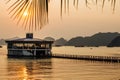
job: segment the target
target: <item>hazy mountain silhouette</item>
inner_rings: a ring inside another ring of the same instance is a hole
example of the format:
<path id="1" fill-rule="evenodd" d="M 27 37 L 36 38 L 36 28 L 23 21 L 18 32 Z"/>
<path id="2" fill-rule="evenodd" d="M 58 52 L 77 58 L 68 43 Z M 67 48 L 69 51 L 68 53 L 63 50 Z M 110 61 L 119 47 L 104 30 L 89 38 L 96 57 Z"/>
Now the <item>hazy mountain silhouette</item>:
<path id="1" fill-rule="evenodd" d="M 12 37 L 14 38 L 4 39 L 0 39 L 0 45 L 6 45 L 5 39 L 6 40 L 12 40 L 20 38 L 18 37 Z"/>
<path id="2" fill-rule="evenodd" d="M 120 36 L 116 37 L 116 38 L 112 40 L 110 44 L 108 44 L 108 47 L 120 47 Z"/>
<path id="3" fill-rule="evenodd" d="M 44 40 L 49 41 L 55 41 L 55 39 L 51 37 L 45 37 Z"/>
<path id="4" fill-rule="evenodd" d="M 10 40 L 19 39 L 21 37 L 16 37 L 18 36 L 11 38 L 5 40 Z"/>
<path id="5" fill-rule="evenodd" d="M 92 36 L 88 37 L 76 37 L 69 40 L 66 44 L 68 46 L 107 46 L 115 37 L 120 36 L 120 33 L 116 33 L 118 32 L 114 33 L 98 33 Z"/>
<path id="6" fill-rule="evenodd" d="M 55 46 L 64 46 L 67 42 L 68 41 L 63 38 L 59 38 L 61 39 L 57 39 L 54 43 Z"/>
<path id="7" fill-rule="evenodd" d="M 120 46 L 120 33 L 115 32 L 117 33 L 112 33 L 108 32 L 110 33 L 98 33 L 91 36 L 86 37 L 82 37 L 81 35 L 81 37 L 77 37 L 73 38 L 68 41 L 63 38 L 62 38 L 55 40 L 54 38 L 50 37 L 43 38 L 45 39 L 43 40 L 54 41 L 53 47 L 54 46 L 82 46 L 80 47 L 87 46 L 112 46 L 110 47 L 114 46 L 112 47 L 116 46 Z M 0 45 L 4 45 L 5 44 L 5 40 L 3 39 L 0 40 Z M 15 38 L 10 38 L 12 39 L 16 39 L 20 37 L 13 37 Z"/>
<path id="8" fill-rule="evenodd" d="M 0 39 L 0 45 L 5 45 L 6 44 L 4 39 Z"/>
<path id="9" fill-rule="evenodd" d="M 50 41 L 54 41 L 53 47 L 54 46 L 63 46 L 67 43 L 67 39 L 66 41 L 64 38 L 62 38 L 55 40 L 54 38 L 50 37 L 45 37 L 44 40 Z"/>

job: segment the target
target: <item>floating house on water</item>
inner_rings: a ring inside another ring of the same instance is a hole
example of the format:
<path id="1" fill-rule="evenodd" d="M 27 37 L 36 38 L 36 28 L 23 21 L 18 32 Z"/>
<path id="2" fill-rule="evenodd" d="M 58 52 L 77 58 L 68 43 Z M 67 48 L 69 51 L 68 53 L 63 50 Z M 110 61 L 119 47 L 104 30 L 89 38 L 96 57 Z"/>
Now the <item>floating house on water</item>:
<path id="1" fill-rule="evenodd" d="M 21 38 L 9 40 L 6 40 L 8 51 L 8 56 L 17 57 L 36 57 L 40 58 L 51 57 L 52 53 L 51 51 L 52 47 L 52 45 L 53 41 L 48 41 L 35 38 L 33 38 L 33 33 L 27 33 L 26 36 L 26 38 Z"/>

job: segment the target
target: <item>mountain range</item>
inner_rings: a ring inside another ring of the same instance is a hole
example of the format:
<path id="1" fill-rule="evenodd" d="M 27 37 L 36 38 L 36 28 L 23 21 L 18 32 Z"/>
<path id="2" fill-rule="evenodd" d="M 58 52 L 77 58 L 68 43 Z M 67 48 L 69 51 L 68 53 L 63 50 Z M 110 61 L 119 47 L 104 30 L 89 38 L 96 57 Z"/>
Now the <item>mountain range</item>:
<path id="1" fill-rule="evenodd" d="M 112 42 L 107 45 L 109 47 L 120 47 L 120 36 L 117 37 L 111 41 Z"/>
<path id="2" fill-rule="evenodd" d="M 119 46 L 120 45 L 119 40 L 120 42 L 120 38 L 117 38 L 115 41 L 114 39 L 119 36 L 120 36 L 120 33 L 117 32 L 113 33 L 109 32 L 107 33 L 97 33 L 91 36 L 88 36 L 84 37 L 80 36 L 72 38 L 71 39 L 67 41 L 67 40 L 63 38 L 57 39 L 55 40 L 55 39 L 51 37 L 47 37 L 43 39 L 45 40 L 52 41 L 54 41 L 53 47 L 54 46 L 78 46 L 79 47 L 88 46 L 86 47 L 91 46 L 97 46 L 95 47 L 100 46 L 109 46 L 110 44 L 110 43 L 115 46 L 114 43 L 116 43 L 116 40 L 118 45 L 116 46 Z M 4 39 L 0 39 L 0 45 L 5 45 L 6 44 Z"/>
<path id="3" fill-rule="evenodd" d="M 83 37 L 76 37 L 69 40 L 66 44 L 68 46 L 106 46 L 110 43 L 111 43 L 112 40 L 118 36 L 120 36 L 120 33 L 98 33 L 91 36 Z"/>

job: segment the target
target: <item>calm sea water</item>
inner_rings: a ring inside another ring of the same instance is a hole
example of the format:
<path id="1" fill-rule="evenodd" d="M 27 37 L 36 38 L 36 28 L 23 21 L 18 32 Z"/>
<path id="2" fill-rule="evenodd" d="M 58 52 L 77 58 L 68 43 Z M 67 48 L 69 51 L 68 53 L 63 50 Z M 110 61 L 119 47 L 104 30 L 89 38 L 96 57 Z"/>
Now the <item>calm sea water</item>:
<path id="1" fill-rule="evenodd" d="M 108 63 L 104 62 L 88 61 L 81 60 L 63 59 L 59 59 L 55 58 L 49 59 L 21 59 L 7 58 L 6 53 L 7 55 L 6 47 L 2 47 L 4 48 L 0 49 L 0 80 L 119 80 L 120 78 L 120 63 Z M 53 53 L 59 53 L 57 52 L 64 54 L 62 53 L 78 54 L 82 55 L 85 54 L 90 54 L 90 56 L 93 52 L 93 55 L 100 55 L 101 52 L 102 56 L 104 52 L 104 55 L 109 55 L 109 53 L 113 56 L 119 56 L 120 48 L 108 48 L 104 47 L 94 48 L 95 47 L 89 48 L 84 48 L 66 47 L 53 47 Z"/>
<path id="2" fill-rule="evenodd" d="M 54 53 L 65 54 L 69 54 L 82 55 L 88 55 L 101 56 L 120 56 L 120 48 L 118 47 L 109 48 L 107 47 L 70 47 L 66 46 L 68 47 L 54 47 L 53 50 Z"/>

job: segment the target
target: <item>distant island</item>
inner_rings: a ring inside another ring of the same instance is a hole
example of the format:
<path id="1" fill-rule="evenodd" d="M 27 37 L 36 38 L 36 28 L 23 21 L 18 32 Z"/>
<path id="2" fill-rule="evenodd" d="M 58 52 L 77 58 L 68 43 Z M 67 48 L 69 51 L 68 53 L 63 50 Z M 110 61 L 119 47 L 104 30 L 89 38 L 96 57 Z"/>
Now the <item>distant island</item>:
<path id="1" fill-rule="evenodd" d="M 5 39 L 0 39 L 0 45 L 6 45 Z"/>
<path id="2" fill-rule="evenodd" d="M 116 37 L 116 38 L 112 40 L 110 44 L 108 44 L 108 47 L 120 47 L 120 36 Z"/>
<path id="3" fill-rule="evenodd" d="M 120 33 L 116 32 L 115 33 L 109 32 L 107 33 L 97 33 L 91 36 L 83 37 L 82 36 L 71 38 L 71 39 L 67 41 L 67 40 L 63 38 L 57 39 L 55 40 L 54 38 L 50 37 L 43 38 L 45 39 L 43 40 L 54 41 L 53 47 L 54 46 L 68 46 L 83 47 L 97 47 L 101 46 L 116 47 L 120 47 Z M 5 45 L 6 44 L 4 39 L 0 39 L 0 45 Z"/>
<path id="4" fill-rule="evenodd" d="M 57 45 L 62 46 L 69 46 L 82 47 L 86 46 L 87 47 L 95 47 L 104 46 L 108 46 L 112 41 L 113 40 L 117 37 L 120 36 L 120 33 L 117 32 L 113 33 L 109 32 L 107 33 L 98 33 L 91 36 L 83 37 L 81 36 L 72 38 L 69 40 L 68 41 L 63 38 L 57 39 L 58 40 L 53 39 L 55 40 L 54 45 L 59 46 Z"/>
<path id="5" fill-rule="evenodd" d="M 108 32 L 110 33 L 98 33 L 91 36 L 83 37 L 76 37 L 69 40 L 65 45 L 68 46 L 77 46 L 81 47 L 85 46 L 89 47 L 90 46 L 96 47 L 101 46 L 106 46 L 110 44 L 112 40 L 119 36 L 120 36 L 120 33 L 115 32 L 117 33 L 112 33 Z"/>

